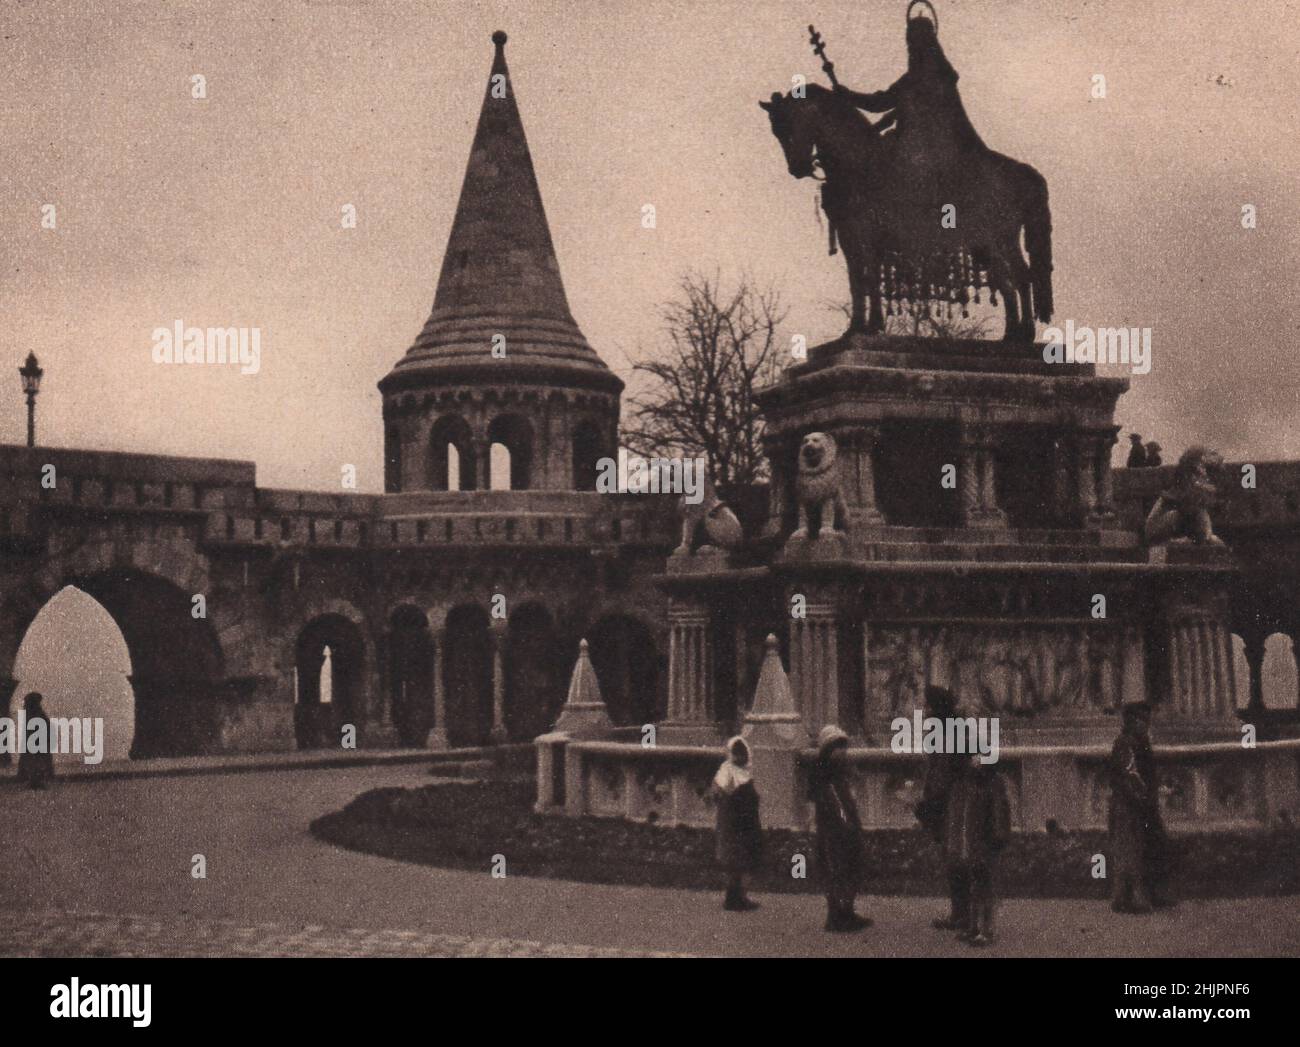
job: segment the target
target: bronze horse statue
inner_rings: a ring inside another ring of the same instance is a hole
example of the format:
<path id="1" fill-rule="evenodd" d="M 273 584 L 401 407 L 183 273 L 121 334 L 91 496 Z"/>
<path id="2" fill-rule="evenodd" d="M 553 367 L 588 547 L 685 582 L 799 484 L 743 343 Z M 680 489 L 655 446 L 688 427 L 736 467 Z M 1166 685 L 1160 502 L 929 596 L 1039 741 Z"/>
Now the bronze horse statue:
<path id="1" fill-rule="evenodd" d="M 822 207 L 843 250 L 849 277 L 852 309 L 849 332 L 881 333 L 884 329 L 882 298 L 901 269 L 900 296 L 916 301 L 934 298 L 933 284 L 946 285 L 964 304 L 967 284 L 980 285 L 980 270 L 988 271 L 988 285 L 1003 295 L 1006 315 L 1005 341 L 1034 340 L 1034 317 L 1046 323 L 1052 316 L 1051 222 L 1046 181 L 1034 168 L 986 148 L 950 179 L 953 228 L 942 222 L 933 187 L 919 187 L 893 160 L 893 135 L 884 135 L 849 102 L 818 84 L 807 84 L 802 97 L 776 94 L 758 104 L 769 114 L 772 130 L 782 147 L 791 176 L 813 178 L 818 168 L 823 172 Z M 921 272 L 944 273 L 926 290 Z M 1028 261 L 1020 248 L 1023 229 Z"/>

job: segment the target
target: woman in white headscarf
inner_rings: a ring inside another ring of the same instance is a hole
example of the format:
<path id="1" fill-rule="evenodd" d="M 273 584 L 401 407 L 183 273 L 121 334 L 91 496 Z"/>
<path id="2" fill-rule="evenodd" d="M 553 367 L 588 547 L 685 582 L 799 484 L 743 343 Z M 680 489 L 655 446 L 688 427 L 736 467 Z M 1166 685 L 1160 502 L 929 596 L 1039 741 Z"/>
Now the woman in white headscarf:
<path id="1" fill-rule="evenodd" d="M 762 833 L 759 815 L 759 798 L 754 784 L 749 745 L 738 735 L 727 742 L 727 759 L 719 768 L 714 778 L 711 790 L 717 806 L 717 858 L 729 875 L 724 905 L 726 911 L 751 911 L 759 906 L 746 895 L 746 877 L 760 864 L 762 851 Z"/>

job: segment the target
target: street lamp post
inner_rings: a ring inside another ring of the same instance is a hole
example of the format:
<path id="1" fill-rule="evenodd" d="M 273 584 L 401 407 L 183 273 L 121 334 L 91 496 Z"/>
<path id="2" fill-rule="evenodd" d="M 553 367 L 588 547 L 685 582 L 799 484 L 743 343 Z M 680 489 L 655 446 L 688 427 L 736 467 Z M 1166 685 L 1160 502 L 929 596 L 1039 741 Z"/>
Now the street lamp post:
<path id="1" fill-rule="evenodd" d="M 27 447 L 35 447 L 35 401 L 43 374 L 43 370 L 39 365 L 34 352 L 29 352 L 25 365 L 19 369 L 23 390 L 26 396 L 28 418 L 27 437 Z"/>

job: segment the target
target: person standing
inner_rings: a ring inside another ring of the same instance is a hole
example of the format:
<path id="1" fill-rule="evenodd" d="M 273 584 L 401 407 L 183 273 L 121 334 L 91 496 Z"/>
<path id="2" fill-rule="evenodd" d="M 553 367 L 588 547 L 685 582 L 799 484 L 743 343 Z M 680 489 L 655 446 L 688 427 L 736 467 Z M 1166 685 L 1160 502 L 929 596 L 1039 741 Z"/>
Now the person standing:
<path id="1" fill-rule="evenodd" d="M 713 780 L 712 791 L 717 807 L 716 836 L 716 855 L 728 875 L 728 884 L 723 906 L 725 910 L 742 912 L 757 909 L 758 904 L 749 899 L 746 892 L 746 878 L 760 865 L 762 852 L 762 833 L 759 812 L 760 801 L 753 780 L 750 749 L 742 737 L 736 736 L 727 743 L 728 758 L 719 768 Z"/>
<path id="2" fill-rule="evenodd" d="M 1010 839 L 1010 809 L 1005 786 L 995 763 L 986 763 L 977 755 L 962 756 L 949 797 L 943 846 L 951 877 L 962 880 L 968 888 L 967 920 L 957 936 L 975 947 L 987 946 L 993 941 L 993 919 L 996 902 L 994 890 L 994 869 L 997 856 Z"/>
<path id="3" fill-rule="evenodd" d="M 1133 433 L 1129 436 L 1131 444 L 1126 463 L 1127 468 L 1141 468 L 1147 466 L 1147 457 L 1141 434 Z"/>
<path id="4" fill-rule="evenodd" d="M 851 932 L 870 926 L 873 921 L 854 912 L 855 899 L 862 883 L 865 867 L 865 852 L 859 815 L 851 789 L 847 765 L 843 757 L 848 747 L 848 735 L 836 725 L 825 725 L 819 735 L 816 761 L 810 773 L 810 797 L 814 806 L 818 865 L 825 884 L 827 907 L 825 930 L 833 932 Z"/>
<path id="5" fill-rule="evenodd" d="M 1124 706 L 1122 729 L 1113 746 L 1109 764 L 1110 798 L 1108 822 L 1113 879 L 1111 908 L 1116 912 L 1143 913 L 1151 911 L 1154 902 L 1168 904 L 1163 892 L 1163 873 L 1167 847 L 1159 805 L 1159 784 L 1154 755 L 1149 736 L 1151 709 L 1145 702 Z"/>
<path id="6" fill-rule="evenodd" d="M 24 702 L 26 744 L 18 762 L 17 779 L 28 783 L 32 790 L 45 789 L 54 777 L 54 768 L 51 750 L 50 725 L 42 706 L 43 696 L 37 692 L 31 692 L 26 695 Z M 30 745 L 35 745 L 40 751 L 31 751 Z M 38 727 L 33 738 L 33 726 Z"/>
<path id="7" fill-rule="evenodd" d="M 1154 441 L 1150 441 L 1145 446 L 1145 467 L 1159 467 L 1163 465 L 1161 454 L 1162 449 L 1158 442 Z"/>
<path id="8" fill-rule="evenodd" d="M 925 774 L 921 800 L 915 808 L 915 814 L 922 828 L 932 836 L 942 855 L 946 830 L 948 805 L 953 784 L 960 775 L 966 758 L 962 753 L 939 752 L 925 755 Z M 931 927 L 940 930 L 961 930 L 969 925 L 969 882 L 965 869 L 947 865 L 950 914 L 932 919 Z M 925 693 L 927 717 L 945 719 L 956 714 L 956 698 L 950 690 L 936 686 L 927 686 Z"/>

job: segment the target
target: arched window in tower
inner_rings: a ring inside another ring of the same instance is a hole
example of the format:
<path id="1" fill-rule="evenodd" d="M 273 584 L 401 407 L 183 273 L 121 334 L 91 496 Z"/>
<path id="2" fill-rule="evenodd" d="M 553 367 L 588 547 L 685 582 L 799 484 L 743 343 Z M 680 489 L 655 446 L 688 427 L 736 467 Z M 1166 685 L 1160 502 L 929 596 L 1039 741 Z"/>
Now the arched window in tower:
<path id="1" fill-rule="evenodd" d="M 333 700 L 333 675 L 332 652 L 330 647 L 326 645 L 323 650 L 323 657 L 319 680 L 319 698 L 322 705 L 331 704 Z"/>
<path id="2" fill-rule="evenodd" d="M 393 493 L 401 490 L 401 470 L 402 454 L 400 430 L 395 426 L 387 428 L 385 442 L 385 493 Z"/>
<path id="3" fill-rule="evenodd" d="M 431 489 L 436 491 L 459 490 L 475 490 L 477 474 L 471 431 L 467 422 L 459 416 L 449 415 L 438 419 L 431 429 L 429 441 L 429 480 Z"/>
<path id="4" fill-rule="evenodd" d="M 588 420 L 579 423 L 574 430 L 572 438 L 573 489 L 578 490 L 596 490 L 597 465 L 601 457 L 605 455 L 605 443 L 602 437 L 600 428 L 592 421 Z"/>
<path id="5" fill-rule="evenodd" d="M 511 490 L 511 456 L 509 448 L 504 444 L 495 442 L 490 445 L 489 460 L 489 489 L 494 490 Z"/>
<path id="6" fill-rule="evenodd" d="M 531 487 L 531 472 L 533 441 L 532 427 L 527 418 L 519 415 L 508 414 L 495 417 L 488 428 L 488 438 L 491 445 L 490 460 L 490 487 L 495 490 L 521 490 Z"/>

